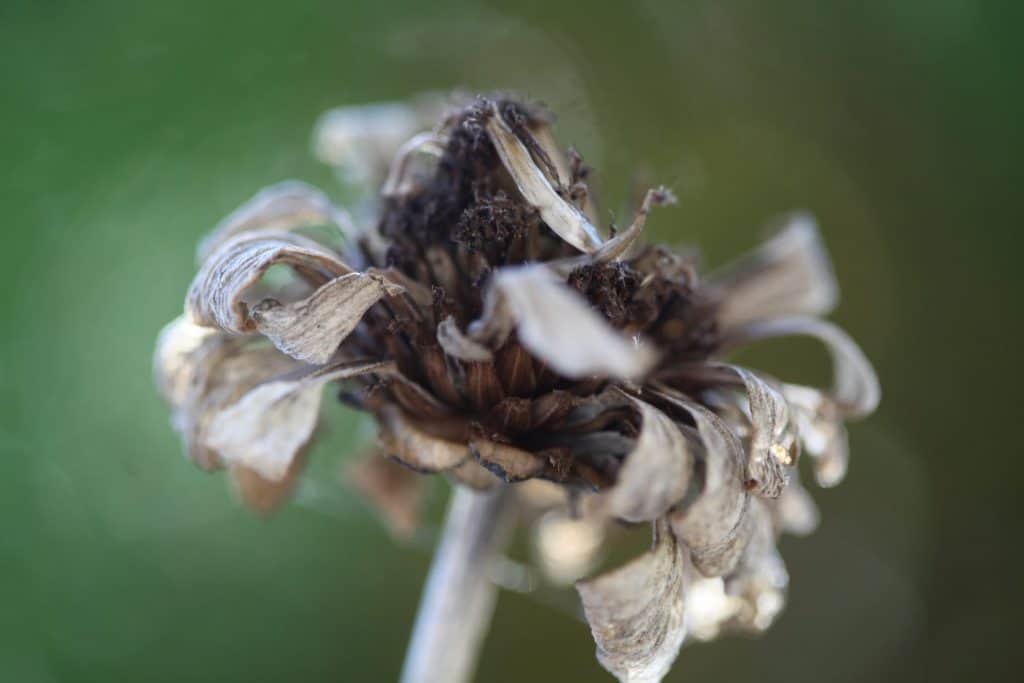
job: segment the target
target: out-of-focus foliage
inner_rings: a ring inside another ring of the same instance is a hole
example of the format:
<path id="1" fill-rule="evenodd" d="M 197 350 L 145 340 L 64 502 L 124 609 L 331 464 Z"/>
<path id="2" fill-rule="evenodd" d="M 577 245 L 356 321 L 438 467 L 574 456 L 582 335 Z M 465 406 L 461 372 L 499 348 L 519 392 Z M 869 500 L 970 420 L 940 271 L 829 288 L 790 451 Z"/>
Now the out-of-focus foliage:
<path id="1" fill-rule="evenodd" d="M 596 169 L 602 205 L 624 221 L 638 189 L 664 182 L 678 193 L 681 205 L 652 216 L 649 228 L 660 239 L 701 244 L 711 265 L 756 242 L 763 219 L 799 207 L 816 213 L 835 261 L 844 297 L 837 316 L 875 362 L 885 391 L 879 415 L 851 429 L 852 467 L 844 486 L 819 494 L 824 525 L 814 537 L 784 543 L 793 581 L 789 608 L 772 630 L 759 640 L 728 639 L 683 650 L 672 680 L 879 681 L 1010 680 L 1021 667 L 1013 602 L 1021 554 L 1016 544 L 1015 348 L 1020 337 L 1019 212 L 1014 213 L 1021 112 L 1019 11 L 967 0 L 889 3 L 753 2 L 520 3 L 136 3 L 101 1 L 86 3 L 7 2 L 0 10 L 0 77 L 4 87 L 0 197 L 3 218 L 0 359 L 0 678 L 19 681 L 166 680 L 389 680 L 396 676 L 428 557 L 422 548 L 397 546 L 337 481 L 337 466 L 370 438 L 354 415 L 331 403 L 329 432 L 311 455 L 314 470 L 295 503 L 269 522 L 256 519 L 233 504 L 220 478 L 203 476 L 183 459 L 150 379 L 150 353 L 159 325 L 176 314 L 193 271 L 193 246 L 223 215 L 262 186 L 293 176 L 333 189 L 334 178 L 308 152 L 316 116 L 335 105 L 404 97 L 428 89 L 510 87 L 548 102 L 559 115 L 559 139 L 574 143 Z M 601 676 L 586 627 L 539 600 L 505 593 L 482 659 L 481 680 L 587 680 Z M 756 363 L 789 378 L 821 376 L 825 359 L 799 345 L 757 350 Z"/>

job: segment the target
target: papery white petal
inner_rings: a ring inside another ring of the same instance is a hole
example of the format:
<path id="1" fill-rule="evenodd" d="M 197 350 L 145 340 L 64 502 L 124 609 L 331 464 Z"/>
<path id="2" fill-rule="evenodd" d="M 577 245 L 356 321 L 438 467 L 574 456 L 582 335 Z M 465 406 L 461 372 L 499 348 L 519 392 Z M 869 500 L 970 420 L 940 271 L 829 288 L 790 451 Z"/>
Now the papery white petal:
<path id="1" fill-rule="evenodd" d="M 610 326 L 579 294 L 557 279 L 551 271 L 541 265 L 499 269 L 491 278 L 483 318 L 470 326 L 470 337 L 498 346 L 513 328 L 517 331 L 519 340 L 525 348 L 561 375 L 572 378 L 603 376 L 629 380 L 643 377 L 655 362 L 658 356 L 653 348 L 637 338 L 627 338 Z"/>
<path id="2" fill-rule="evenodd" d="M 612 571 L 576 584 L 592 634 L 597 644 L 597 658 L 604 667 L 621 681 L 632 683 L 658 682 L 667 674 L 685 637 L 684 572 L 683 548 L 675 539 L 667 524 L 662 520 L 655 525 L 654 542 L 651 550 L 627 564 Z"/>
<path id="3" fill-rule="evenodd" d="M 312 436 L 318 418 L 323 385 L 328 382 L 388 370 L 391 364 L 375 362 L 355 362 L 341 364 L 322 369 L 296 380 L 277 380 L 264 383 L 249 391 L 241 399 L 219 412 L 213 419 L 205 439 L 206 445 L 219 453 L 224 462 L 249 468 L 269 481 L 282 481 L 296 456 Z"/>
<path id="4" fill-rule="evenodd" d="M 660 390 L 655 394 L 689 412 L 696 424 L 704 448 L 704 482 L 699 494 L 691 503 L 682 505 L 668 516 L 673 532 L 688 547 L 693 565 L 705 576 L 721 576 L 734 568 L 749 539 L 750 525 L 747 516 L 750 498 L 745 481 L 746 456 L 741 441 L 724 421 L 705 407 L 676 393 Z"/>
<path id="5" fill-rule="evenodd" d="M 671 419 L 660 410 L 643 401 L 628 397 L 641 416 L 641 428 L 632 450 L 627 454 L 611 488 L 601 494 L 606 513 L 630 522 L 652 521 L 661 516 L 684 498 L 691 484 L 696 463 L 693 446 Z"/>

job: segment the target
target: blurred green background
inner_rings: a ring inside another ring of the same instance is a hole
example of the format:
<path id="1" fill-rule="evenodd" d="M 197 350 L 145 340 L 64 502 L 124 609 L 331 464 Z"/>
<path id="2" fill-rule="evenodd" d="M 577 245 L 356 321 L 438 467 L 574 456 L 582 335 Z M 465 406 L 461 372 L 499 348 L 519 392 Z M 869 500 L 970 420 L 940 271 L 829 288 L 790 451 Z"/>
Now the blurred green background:
<path id="1" fill-rule="evenodd" d="M 158 328 L 177 313 L 193 270 L 194 244 L 220 217 L 265 184 L 296 176 L 333 189 L 333 177 L 309 153 L 310 128 L 321 111 L 336 105 L 401 98 L 426 89 L 510 87 L 547 102 L 559 115 L 559 135 L 595 165 L 603 206 L 622 215 L 634 183 L 665 182 L 679 193 L 680 206 L 655 215 L 650 230 L 658 239 L 698 243 L 713 265 L 754 244 L 766 219 L 801 206 L 818 214 L 845 295 L 836 317 L 873 358 L 884 385 L 881 411 L 852 429 L 853 467 L 841 488 L 815 492 L 825 520 L 816 535 L 782 545 L 792 577 L 791 605 L 774 628 L 760 639 L 731 638 L 684 649 L 671 680 L 798 681 L 1020 680 L 1020 570 L 1017 348 L 1020 339 L 1019 192 L 1022 50 L 1019 5 L 950 0 L 867 2 L 457 3 L 251 2 L 5 2 L 0 8 L 2 271 L 0 357 L 0 679 L 7 681 L 376 681 L 396 678 L 429 556 L 423 548 L 397 546 L 337 479 L 337 465 L 370 436 L 355 416 L 334 404 L 302 497 L 268 522 L 235 506 L 221 477 L 204 475 L 186 462 L 151 383 L 150 354 Z M 587 628 L 549 605 L 517 594 L 503 594 L 478 675 L 485 681 L 603 680 Z M 798 343 L 759 349 L 755 362 L 785 377 L 821 376 L 823 353 Z"/>

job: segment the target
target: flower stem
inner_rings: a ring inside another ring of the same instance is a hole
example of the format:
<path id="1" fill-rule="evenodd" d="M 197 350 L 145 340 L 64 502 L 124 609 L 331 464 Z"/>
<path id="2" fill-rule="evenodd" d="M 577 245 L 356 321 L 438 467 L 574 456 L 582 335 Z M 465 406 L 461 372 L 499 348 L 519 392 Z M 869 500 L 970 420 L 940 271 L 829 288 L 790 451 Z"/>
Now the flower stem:
<path id="1" fill-rule="evenodd" d="M 472 677 L 480 650 L 494 609 L 498 588 L 491 580 L 489 570 L 496 556 L 504 550 L 512 526 L 511 493 L 505 485 L 484 493 L 458 486 L 453 492 L 442 537 L 437 548 L 425 586 L 401 676 L 402 683 L 463 683 Z"/>

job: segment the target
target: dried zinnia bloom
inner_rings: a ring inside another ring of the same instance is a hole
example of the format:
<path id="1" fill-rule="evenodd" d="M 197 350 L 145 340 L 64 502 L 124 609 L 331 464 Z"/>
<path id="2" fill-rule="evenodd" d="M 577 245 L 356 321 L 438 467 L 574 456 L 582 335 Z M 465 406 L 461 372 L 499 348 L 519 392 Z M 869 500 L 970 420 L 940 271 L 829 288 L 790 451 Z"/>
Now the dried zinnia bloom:
<path id="1" fill-rule="evenodd" d="M 651 208 L 673 201 L 664 188 L 648 192 L 630 225 L 607 238 L 598 227 L 581 159 L 556 147 L 546 113 L 508 98 L 480 99 L 453 107 L 431 131 L 414 132 L 422 110 L 395 105 L 331 114 L 320 125 L 319 149 L 337 159 L 358 159 L 357 176 L 382 181 L 373 229 L 363 228 L 317 189 L 290 181 L 264 190 L 221 222 L 199 248 L 200 268 L 187 294 L 184 315 L 163 330 L 156 351 L 157 381 L 193 461 L 205 469 L 227 468 L 245 502 L 268 511 L 288 495 L 314 432 L 325 385 L 338 386 L 341 399 L 377 419 L 382 453 L 421 473 L 442 473 L 462 487 L 500 490 L 543 512 L 537 530 L 541 563 L 556 580 L 569 581 L 590 569 L 608 524 L 650 524 L 655 532 L 651 550 L 623 567 L 576 583 L 601 663 L 622 681 L 658 680 L 669 670 L 687 631 L 704 640 L 728 628 L 765 629 L 782 607 L 788 577 L 774 543 L 781 532 L 809 533 L 817 513 L 798 477 L 797 458 L 806 451 L 820 485 L 838 484 L 847 466 L 845 419 L 868 415 L 879 401 L 879 386 L 870 364 L 847 334 L 820 318 L 836 304 L 837 286 L 813 221 L 804 214 L 791 215 L 762 247 L 728 267 L 700 279 L 692 258 L 639 240 Z M 834 380 L 825 390 L 792 384 L 722 360 L 733 348 L 759 340 L 798 334 L 821 340 L 833 358 Z M 398 474 L 366 471 L 356 480 L 383 502 L 396 527 L 407 535 L 413 522 L 398 498 L 417 495 Z M 457 582 L 466 592 L 464 613 L 490 609 L 469 594 L 470 557 L 450 549 L 431 583 Z M 443 546 L 458 546 L 460 534 L 497 535 L 496 526 L 476 524 L 475 511 L 453 524 Z M 458 680 L 470 670 L 431 675 L 407 664 L 406 680 Z M 335 247 L 306 228 L 335 225 L 343 245 Z M 413 659 L 431 656 L 421 642 Z M 547 481 L 548 491 L 523 483 Z"/>

